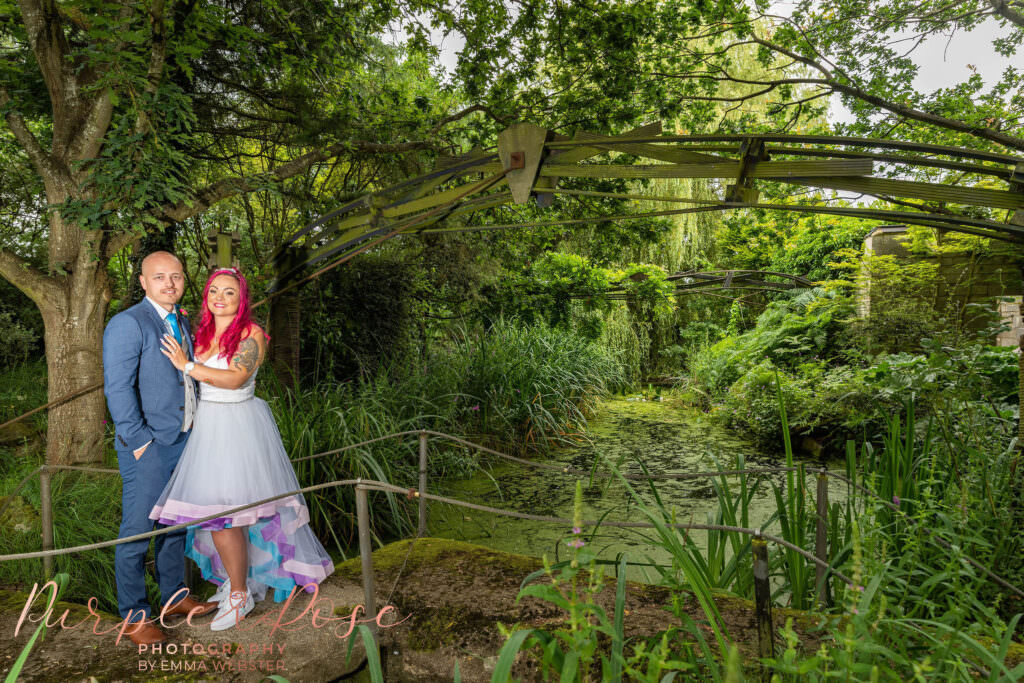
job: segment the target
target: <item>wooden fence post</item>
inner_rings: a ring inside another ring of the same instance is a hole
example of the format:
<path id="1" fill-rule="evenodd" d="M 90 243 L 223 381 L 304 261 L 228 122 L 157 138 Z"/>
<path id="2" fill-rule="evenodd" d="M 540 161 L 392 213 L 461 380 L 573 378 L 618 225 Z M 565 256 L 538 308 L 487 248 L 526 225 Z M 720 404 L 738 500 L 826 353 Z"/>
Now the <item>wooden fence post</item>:
<path id="1" fill-rule="evenodd" d="M 755 609 L 757 625 L 759 656 L 763 658 L 770 658 L 774 656 L 774 633 L 771 614 L 771 590 L 769 580 L 769 569 L 766 542 L 761 538 L 761 534 L 758 529 L 752 542 L 755 597 Z M 762 676 L 767 678 L 767 669 Z"/>
<path id="2" fill-rule="evenodd" d="M 360 554 L 364 592 L 364 612 L 368 618 L 376 617 L 377 613 L 375 602 L 375 594 L 372 559 L 372 542 L 369 524 L 369 513 L 367 493 L 367 488 L 361 484 L 357 484 L 355 488 Z M 374 622 L 368 625 L 377 640 L 376 623 Z"/>
<path id="3" fill-rule="evenodd" d="M 825 468 L 821 468 L 818 473 L 816 503 L 817 509 L 815 555 L 821 562 L 828 562 L 827 524 L 829 503 L 828 498 L 828 479 Z M 816 563 L 816 590 L 818 605 L 823 608 L 828 606 L 827 572 L 826 567 Z"/>
<path id="4" fill-rule="evenodd" d="M 427 488 L 427 479 L 428 453 L 427 449 L 428 443 L 428 436 L 425 431 L 421 431 L 419 435 L 419 471 L 418 536 L 423 537 L 427 535 L 427 502 L 425 495 Z"/>
<path id="5" fill-rule="evenodd" d="M 40 473 L 41 520 L 42 546 L 43 551 L 54 549 L 54 534 L 52 510 L 51 481 L 51 474 L 49 468 L 44 468 Z M 53 576 L 53 556 L 44 556 L 43 561 L 44 576 L 48 580 Z"/>

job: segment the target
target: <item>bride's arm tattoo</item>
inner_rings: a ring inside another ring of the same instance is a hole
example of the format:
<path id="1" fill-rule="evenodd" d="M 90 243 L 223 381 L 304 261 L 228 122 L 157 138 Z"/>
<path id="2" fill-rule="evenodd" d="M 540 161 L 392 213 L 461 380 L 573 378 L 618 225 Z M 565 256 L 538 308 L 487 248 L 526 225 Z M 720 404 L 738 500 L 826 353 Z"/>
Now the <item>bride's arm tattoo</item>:
<path id="1" fill-rule="evenodd" d="M 254 338 L 250 337 L 240 343 L 231 362 L 249 373 L 257 367 L 260 353 L 259 345 Z"/>

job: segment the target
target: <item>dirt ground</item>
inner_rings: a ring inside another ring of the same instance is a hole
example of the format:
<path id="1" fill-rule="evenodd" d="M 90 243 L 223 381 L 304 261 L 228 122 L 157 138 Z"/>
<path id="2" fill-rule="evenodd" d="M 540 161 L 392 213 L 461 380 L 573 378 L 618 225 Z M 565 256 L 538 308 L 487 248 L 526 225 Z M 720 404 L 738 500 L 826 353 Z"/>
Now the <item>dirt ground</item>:
<path id="1" fill-rule="evenodd" d="M 60 603 L 54 611 L 54 622 L 68 609 L 64 623 L 75 628 L 54 627 L 32 652 L 21 681 L 121 681 L 178 680 L 261 681 L 271 673 L 294 683 L 362 679 L 366 672 L 358 670 L 365 659 L 361 638 L 348 636 L 354 608 L 364 603 L 359 558 L 339 565 L 314 598 L 304 593 L 286 605 L 265 601 L 237 628 L 217 634 L 208 629 L 209 616 L 168 630 L 170 638 L 159 651 L 141 651 L 125 637 L 117 644 L 118 619 L 109 615 L 96 618 L 83 606 Z M 515 601 L 523 579 L 541 567 L 540 561 L 445 539 L 426 538 L 396 542 L 373 553 L 376 608 L 391 607 L 381 618 L 380 644 L 387 681 L 452 681 L 457 661 L 463 682 L 489 681 L 504 639 L 498 627 L 554 627 L 565 617 L 559 608 L 533 598 Z M 630 582 L 627 587 L 624 625 L 628 637 L 652 636 L 679 623 L 665 607 L 673 597 L 664 589 Z M 28 596 L 24 592 L 0 590 L 0 673 L 6 674 L 37 624 L 25 622 L 17 636 L 13 635 Z M 717 602 L 727 629 L 745 657 L 756 657 L 757 637 L 751 602 L 722 597 Z M 774 610 L 774 626 L 779 629 L 790 616 L 806 650 L 818 648 L 816 616 L 788 610 Z M 535 663 L 520 656 L 513 673 L 526 681 L 539 678 Z M 693 597 L 680 596 L 686 613 L 698 621 L 704 616 Z M 598 600 L 611 615 L 615 588 L 610 579 Z M 31 613 L 38 619 L 45 607 L 40 602 Z"/>

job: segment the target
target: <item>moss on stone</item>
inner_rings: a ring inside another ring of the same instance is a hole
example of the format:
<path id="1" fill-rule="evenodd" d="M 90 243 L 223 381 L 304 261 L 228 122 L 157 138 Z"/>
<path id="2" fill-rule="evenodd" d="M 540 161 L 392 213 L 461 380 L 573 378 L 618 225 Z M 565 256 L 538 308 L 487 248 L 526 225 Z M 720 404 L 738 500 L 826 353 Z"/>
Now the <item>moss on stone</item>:
<path id="1" fill-rule="evenodd" d="M 490 567 L 513 572 L 532 572 L 542 567 L 539 560 L 526 556 L 502 552 L 460 541 L 440 538 L 429 537 L 396 541 L 373 552 L 373 572 L 389 574 L 396 572 L 405 564 L 404 572 L 414 571 L 422 566 L 471 566 L 475 568 Z M 361 558 L 356 557 L 336 566 L 335 571 L 340 575 L 355 580 L 361 580 Z"/>
<path id="2" fill-rule="evenodd" d="M 0 589 L 0 613 L 12 613 L 19 614 L 24 608 L 29 596 L 28 592 L 6 589 Z M 90 612 L 87 606 L 63 601 L 57 601 L 54 606 L 53 613 L 55 617 L 60 617 L 66 609 L 68 613 L 67 624 L 73 624 L 88 618 L 94 618 Z M 37 596 L 31 614 L 38 616 L 48 601 L 50 589 Z M 96 614 L 106 621 L 120 621 L 120 617 L 97 610 Z"/>
<path id="3" fill-rule="evenodd" d="M 431 651 L 455 642 L 460 632 L 465 631 L 471 626 L 465 623 L 465 613 L 461 610 L 454 607 L 445 607 L 433 611 L 420 618 L 415 618 L 409 631 L 407 643 L 412 649 L 420 651 Z"/>

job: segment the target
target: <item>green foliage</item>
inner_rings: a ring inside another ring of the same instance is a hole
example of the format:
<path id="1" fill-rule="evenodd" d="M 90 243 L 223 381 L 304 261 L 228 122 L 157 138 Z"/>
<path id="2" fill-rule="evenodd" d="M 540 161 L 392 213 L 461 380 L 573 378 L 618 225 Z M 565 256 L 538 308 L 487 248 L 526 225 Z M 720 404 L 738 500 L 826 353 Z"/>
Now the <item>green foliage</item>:
<path id="1" fill-rule="evenodd" d="M 759 364 L 768 363 L 792 370 L 808 360 L 823 360 L 836 358 L 843 346 L 844 320 L 852 314 L 852 307 L 847 299 L 825 290 L 816 289 L 800 294 L 792 299 L 772 302 L 758 318 L 754 329 L 736 336 L 728 336 L 715 344 L 695 354 L 690 365 L 691 385 L 712 398 L 722 397 L 729 387 Z"/>
<path id="2" fill-rule="evenodd" d="M 287 451 L 294 459 L 403 431 L 427 428 L 489 442 L 504 449 L 522 452 L 543 451 L 559 443 L 573 443 L 584 433 L 587 414 L 607 383 L 617 381 L 618 365 L 597 347 L 571 332 L 543 327 L 524 327 L 513 321 L 499 321 L 487 329 L 465 330 L 445 344 L 436 346 L 422 363 L 402 372 L 384 371 L 356 382 L 323 385 L 294 393 L 274 388 L 269 399 Z M 349 450 L 333 457 L 308 460 L 296 466 L 301 481 L 310 483 L 363 476 L 398 482 L 414 483 L 419 461 L 414 441 L 385 440 L 364 448 Z M 331 496 L 310 498 L 313 529 L 343 549 L 355 543 L 352 491 L 342 490 Z M 380 497 L 374 525 L 381 536 L 398 535 L 409 528 L 405 509 L 393 495 Z M 466 456 L 462 449 L 438 446 L 430 468 L 435 473 L 463 474 L 474 467 L 475 458 Z"/>
<path id="3" fill-rule="evenodd" d="M 9 370 L 37 355 L 41 349 L 41 342 L 43 334 L 43 322 L 38 310 L 30 299 L 5 281 L 0 280 L 0 371 Z"/>
<path id="4" fill-rule="evenodd" d="M 301 292 L 302 325 L 300 348 L 304 350 L 301 362 L 308 383 L 314 385 L 330 380 L 342 381 L 356 377 L 372 377 L 384 366 L 398 363 L 413 341 L 414 327 L 414 302 L 412 298 L 416 271 L 405 259 L 376 255 L 364 256 L 315 280 Z"/>
<path id="5" fill-rule="evenodd" d="M 498 625 L 507 638 L 499 654 L 492 680 L 496 683 L 508 680 L 516 654 L 524 651 L 538 656 L 543 680 L 582 681 L 623 679 L 657 682 L 674 675 L 668 672 L 700 670 L 705 662 L 712 665 L 705 670 L 717 673 L 713 660 L 698 627 L 683 613 L 685 628 L 672 628 L 651 639 L 633 643 L 631 655 L 626 656 L 624 624 L 627 558 L 623 557 L 616 562 L 617 575 L 613 613 L 611 617 L 597 602 L 597 596 L 608 587 L 596 557 L 586 546 L 582 521 L 582 484 L 577 480 L 572 537 L 567 542 L 571 549 L 571 560 L 551 566 L 545 556 L 543 575 L 547 583 L 535 583 L 536 574 L 526 578 L 517 598 L 532 597 L 548 602 L 566 612 L 565 622 L 552 629 L 530 629 L 514 630 Z M 688 644 L 679 646 L 678 633 L 693 636 L 703 645 L 700 658 Z"/>
<path id="6" fill-rule="evenodd" d="M 938 263 L 926 261 L 904 263 L 889 255 L 881 256 L 867 254 L 862 256 L 857 277 L 859 292 L 870 297 L 869 312 L 852 326 L 853 340 L 864 352 L 870 354 L 889 352 L 918 350 L 922 339 L 949 335 L 951 328 L 949 321 L 943 318 L 943 311 L 936 311 L 935 305 L 938 283 Z"/>
<path id="7" fill-rule="evenodd" d="M 860 250 L 864 239 L 874 226 L 871 222 L 859 219 L 790 213 L 773 213 L 762 210 L 752 210 L 731 214 L 723 220 L 721 229 L 716 232 L 717 246 L 723 261 L 733 267 L 778 272 L 801 276 L 815 282 L 842 278 L 848 273 L 841 265 L 851 250 Z"/>
<path id="8" fill-rule="evenodd" d="M 0 311 L 0 369 L 7 370 L 12 369 L 18 365 L 27 361 L 36 348 L 40 337 L 32 330 L 26 327 L 11 313 L 4 311 Z"/>
<path id="9" fill-rule="evenodd" d="M 111 504 L 111 500 L 120 500 L 120 480 L 115 476 L 62 471 L 51 478 L 51 491 L 54 513 L 54 547 L 66 547 L 118 537 L 119 507 Z M 65 555 L 54 558 L 54 568 L 69 575 L 65 598 L 83 604 L 91 597 L 97 597 L 100 609 L 116 613 L 116 583 L 114 579 L 114 548 L 106 548 L 79 555 Z M 23 526 L 0 524 L 0 554 L 38 551 L 41 527 L 36 516 Z M 43 576 L 41 559 L 0 563 L 0 584 L 30 586 Z M 33 460 L 7 471 L 0 479 L 0 498 L 11 491 L 38 463 Z M 19 494 L 32 510 L 40 510 L 39 479 L 35 476 Z M 147 581 L 151 597 L 157 598 L 159 593 L 153 581 Z"/>
<path id="10" fill-rule="evenodd" d="M 532 265 L 532 284 L 540 294 L 539 301 L 549 326 L 565 326 L 571 324 L 572 299 L 580 299 L 583 313 L 606 310 L 609 304 L 607 293 L 613 275 L 606 269 L 593 265 L 587 258 L 573 254 L 554 252 L 545 255 Z"/>

